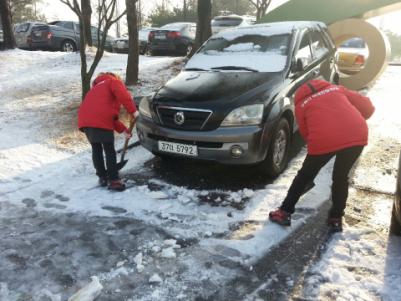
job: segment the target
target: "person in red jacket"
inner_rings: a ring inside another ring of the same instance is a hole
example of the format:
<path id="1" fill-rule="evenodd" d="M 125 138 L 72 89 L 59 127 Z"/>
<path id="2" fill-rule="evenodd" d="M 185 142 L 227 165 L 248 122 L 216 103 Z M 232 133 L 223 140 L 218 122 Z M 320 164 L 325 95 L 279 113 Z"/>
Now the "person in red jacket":
<path id="1" fill-rule="evenodd" d="M 138 113 L 132 97 L 119 77 L 112 73 L 108 72 L 106 73 L 100 73 L 93 82 L 92 88 L 85 97 L 79 109 L 78 116 L 78 128 L 85 133 L 92 148 L 92 159 L 101 186 L 108 186 L 109 189 L 119 191 L 125 190 L 125 185 L 118 176 L 116 152 L 114 145 L 114 131 L 125 134 L 127 138 L 131 138 L 131 133 L 119 119 L 121 104 L 131 116 L 131 123 L 137 117 Z M 103 150 L 106 157 L 106 169 L 104 163 Z"/>
<path id="2" fill-rule="evenodd" d="M 295 210 L 295 206 L 302 194 L 312 187 L 314 179 L 323 166 L 335 156 L 332 178 L 332 206 L 329 212 L 327 223 L 332 231 L 342 231 L 342 219 L 348 195 L 348 175 L 353 165 L 359 157 L 364 147 L 368 142 L 368 127 L 366 121 L 373 113 L 375 109 L 369 98 L 340 86 L 334 85 L 322 80 L 311 80 L 298 89 L 295 96 L 295 114 L 301 135 L 307 143 L 308 152 L 301 168 L 294 179 L 289 189 L 286 197 L 278 209 L 269 213 L 269 219 L 273 222 L 286 226 L 291 225 L 291 215 Z"/>

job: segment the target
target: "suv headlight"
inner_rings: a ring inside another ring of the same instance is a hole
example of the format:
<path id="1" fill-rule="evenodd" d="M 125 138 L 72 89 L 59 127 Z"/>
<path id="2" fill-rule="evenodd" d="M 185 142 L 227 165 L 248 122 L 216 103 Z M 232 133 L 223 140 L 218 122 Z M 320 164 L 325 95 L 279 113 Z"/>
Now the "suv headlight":
<path id="1" fill-rule="evenodd" d="M 256 125 L 260 124 L 262 120 L 263 114 L 264 104 L 256 104 L 252 105 L 249 105 L 238 108 L 229 113 L 220 126 L 231 126 L 252 125 Z"/>
<path id="2" fill-rule="evenodd" d="M 150 109 L 148 97 L 143 97 L 141 101 L 140 100 L 139 110 L 140 114 L 148 118 L 152 118 L 152 117 Z"/>

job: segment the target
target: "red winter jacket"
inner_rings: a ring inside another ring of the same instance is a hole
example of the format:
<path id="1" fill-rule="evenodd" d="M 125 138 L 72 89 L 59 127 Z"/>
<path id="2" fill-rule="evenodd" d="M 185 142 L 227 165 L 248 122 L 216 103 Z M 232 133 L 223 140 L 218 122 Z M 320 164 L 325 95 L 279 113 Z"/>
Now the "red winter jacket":
<path id="1" fill-rule="evenodd" d="M 78 116 L 78 128 L 81 130 L 86 127 L 103 129 L 108 130 L 114 130 L 120 133 L 124 131 L 128 131 L 124 124 L 118 120 L 121 104 L 130 114 L 134 114 L 137 110 L 134 102 L 130 94 L 126 88 L 123 82 L 110 75 L 105 74 L 99 76 L 94 80 L 92 89 L 86 95 L 79 109 Z"/>
<path id="2" fill-rule="evenodd" d="M 295 97 L 295 113 L 300 132 L 307 143 L 308 150 L 308 154 L 315 155 L 328 153 L 354 146 L 358 146 L 367 145 L 368 139 L 368 129 L 366 121 L 373 113 L 375 109 L 368 97 L 363 96 L 356 92 L 348 90 L 345 87 L 333 85 L 323 80 L 312 80 L 300 87 L 297 91 Z"/>

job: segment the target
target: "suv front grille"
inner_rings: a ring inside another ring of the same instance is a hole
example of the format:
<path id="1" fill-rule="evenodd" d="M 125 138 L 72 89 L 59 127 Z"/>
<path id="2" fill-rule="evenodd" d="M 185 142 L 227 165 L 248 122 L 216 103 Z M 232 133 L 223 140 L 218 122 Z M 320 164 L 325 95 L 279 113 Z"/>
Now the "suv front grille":
<path id="1" fill-rule="evenodd" d="M 157 112 L 158 116 L 163 126 L 170 128 L 182 130 L 196 131 L 202 130 L 212 113 L 210 110 L 194 109 L 175 107 L 161 106 L 157 106 Z"/>

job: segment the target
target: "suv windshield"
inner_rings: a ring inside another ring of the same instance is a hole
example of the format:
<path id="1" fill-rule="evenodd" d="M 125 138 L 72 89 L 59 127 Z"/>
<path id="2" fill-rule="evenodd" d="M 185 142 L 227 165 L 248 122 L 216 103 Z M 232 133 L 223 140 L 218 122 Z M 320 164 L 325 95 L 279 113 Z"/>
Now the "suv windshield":
<path id="1" fill-rule="evenodd" d="M 284 69 L 287 59 L 288 51 L 291 35 L 289 34 L 273 35 L 269 36 L 254 34 L 250 34 L 237 37 L 231 40 L 220 37 L 210 39 L 199 51 L 195 56 L 188 61 L 186 69 L 196 68 L 209 69 L 223 69 L 228 70 L 227 66 L 238 67 L 242 67 L 243 69 L 256 70 L 262 72 L 278 72 Z"/>

